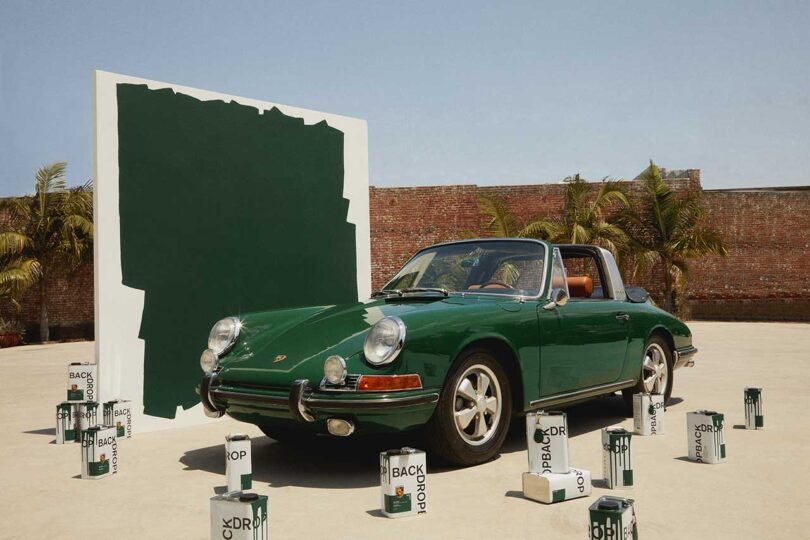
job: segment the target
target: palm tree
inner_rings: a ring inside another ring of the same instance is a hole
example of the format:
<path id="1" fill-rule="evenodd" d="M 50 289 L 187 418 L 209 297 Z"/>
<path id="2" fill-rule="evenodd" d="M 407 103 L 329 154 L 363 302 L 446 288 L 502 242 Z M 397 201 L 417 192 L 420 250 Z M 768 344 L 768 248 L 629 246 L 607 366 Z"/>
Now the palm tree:
<path id="1" fill-rule="evenodd" d="M 41 342 L 49 341 L 49 331 L 47 305 L 47 278 L 63 266 L 74 270 L 91 255 L 93 231 L 92 214 L 92 186 L 90 182 L 78 187 L 66 188 L 64 177 L 67 163 L 57 162 L 41 168 L 36 172 L 35 195 L 5 200 L 3 206 L 11 214 L 11 228 L 0 234 L 0 290 L 8 290 L 7 296 L 17 303 L 20 293 L 28 286 L 39 283 L 40 334 Z"/>
<path id="2" fill-rule="evenodd" d="M 486 220 L 485 228 L 491 235 L 507 237 L 513 236 L 539 238 L 555 243 L 583 243 L 599 245 L 610 250 L 618 259 L 626 241 L 626 235 L 607 213 L 611 209 L 624 209 L 630 206 L 624 188 L 620 182 L 605 179 L 600 184 L 597 193 L 592 196 L 592 186 L 578 175 L 564 179 L 566 183 L 564 211 L 562 217 L 546 217 L 537 219 L 521 226 L 517 224 L 517 218 L 509 212 L 503 200 L 494 196 L 479 195 L 479 207 Z"/>
<path id="3" fill-rule="evenodd" d="M 634 275 L 659 267 L 663 273 L 664 289 L 664 309 L 674 313 L 679 311 L 678 292 L 684 290 L 688 277 L 688 259 L 710 254 L 725 256 L 728 252 L 720 232 L 704 223 L 705 212 L 699 191 L 678 197 L 663 180 L 657 166 L 651 161 L 649 167 L 638 178 L 643 187 L 643 197 L 635 209 L 627 209 L 617 217 L 617 222 L 627 234 L 629 248 L 634 258 Z"/>

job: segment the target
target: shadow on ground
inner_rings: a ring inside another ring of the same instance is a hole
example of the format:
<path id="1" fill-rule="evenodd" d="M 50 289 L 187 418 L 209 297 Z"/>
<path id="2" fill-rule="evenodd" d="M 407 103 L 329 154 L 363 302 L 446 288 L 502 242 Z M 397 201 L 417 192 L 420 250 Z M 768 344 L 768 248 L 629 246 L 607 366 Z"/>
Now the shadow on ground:
<path id="1" fill-rule="evenodd" d="M 269 484 L 274 487 L 292 486 L 337 489 L 370 487 L 379 485 L 377 465 L 380 451 L 405 446 L 426 448 L 424 434 L 417 432 L 399 434 L 356 436 L 348 439 L 320 436 L 301 443 L 280 443 L 268 437 L 253 438 L 252 445 L 253 480 L 260 484 Z M 572 438 L 622 422 L 627 419 L 622 398 L 617 395 L 593 400 L 586 403 L 567 408 L 569 429 Z M 225 475 L 224 444 L 187 451 L 179 460 L 189 470 L 201 470 Z M 526 452 L 524 420 L 516 417 L 500 453 Z M 430 474 L 440 474 L 454 468 L 434 462 L 428 457 Z M 673 397 L 668 408 L 676 407 L 683 401 Z"/>

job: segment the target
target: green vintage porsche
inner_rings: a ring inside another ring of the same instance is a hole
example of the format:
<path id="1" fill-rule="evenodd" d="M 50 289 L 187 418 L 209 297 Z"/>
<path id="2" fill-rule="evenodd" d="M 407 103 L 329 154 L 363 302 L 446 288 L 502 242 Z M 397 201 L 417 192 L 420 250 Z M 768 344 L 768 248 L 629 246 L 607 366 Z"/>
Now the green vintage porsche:
<path id="1" fill-rule="evenodd" d="M 675 368 L 693 365 L 695 352 L 688 327 L 653 304 L 643 289 L 625 287 L 611 253 L 596 246 L 556 245 L 529 239 L 482 239 L 444 243 L 421 250 L 369 301 L 343 305 L 280 309 L 225 318 L 214 325 L 200 363 L 205 374 L 198 390 L 207 415 L 215 417 L 225 415 L 259 426 L 268 436 L 281 441 L 318 432 L 347 437 L 354 433 L 426 429 L 431 451 L 453 464 L 470 465 L 492 459 L 503 443 L 512 417 L 533 410 L 557 407 L 620 391 L 628 401 L 635 392 L 661 393 L 670 398 Z"/>

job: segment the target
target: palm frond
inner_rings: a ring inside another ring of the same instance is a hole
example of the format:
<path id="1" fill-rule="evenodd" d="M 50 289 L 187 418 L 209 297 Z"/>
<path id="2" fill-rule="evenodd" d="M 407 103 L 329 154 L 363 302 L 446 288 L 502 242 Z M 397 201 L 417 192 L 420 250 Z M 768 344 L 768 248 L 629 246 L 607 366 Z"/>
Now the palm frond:
<path id="1" fill-rule="evenodd" d="M 501 237 L 511 237 L 516 235 L 517 229 L 514 216 L 510 213 L 504 200 L 497 195 L 478 195 L 479 210 L 486 218 L 485 228 L 492 236 Z"/>
<path id="2" fill-rule="evenodd" d="M 557 242 L 564 234 L 565 226 L 557 220 L 549 218 L 544 218 L 530 222 L 520 230 L 518 236 L 545 240 L 553 242 Z"/>
<path id="3" fill-rule="evenodd" d="M 27 236 L 25 234 L 14 231 L 9 231 L 0 233 L 0 258 L 4 258 L 14 256 L 22 253 L 25 249 L 31 245 L 31 239 Z"/>

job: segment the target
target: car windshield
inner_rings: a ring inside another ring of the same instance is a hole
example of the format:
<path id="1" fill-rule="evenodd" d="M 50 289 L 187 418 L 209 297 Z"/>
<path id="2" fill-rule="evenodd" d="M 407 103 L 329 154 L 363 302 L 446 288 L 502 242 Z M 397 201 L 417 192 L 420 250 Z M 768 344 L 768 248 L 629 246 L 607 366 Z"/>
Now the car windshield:
<path id="1" fill-rule="evenodd" d="M 536 241 L 497 241 L 466 242 L 437 246 L 424 250 L 412 258 L 383 289 L 383 292 L 405 292 L 409 289 L 430 290 L 511 295 L 537 296 L 542 288 L 545 250 L 544 246 Z"/>

